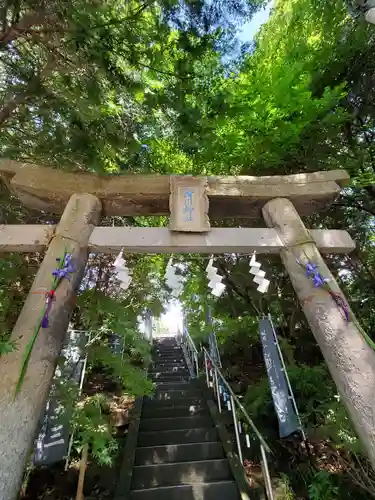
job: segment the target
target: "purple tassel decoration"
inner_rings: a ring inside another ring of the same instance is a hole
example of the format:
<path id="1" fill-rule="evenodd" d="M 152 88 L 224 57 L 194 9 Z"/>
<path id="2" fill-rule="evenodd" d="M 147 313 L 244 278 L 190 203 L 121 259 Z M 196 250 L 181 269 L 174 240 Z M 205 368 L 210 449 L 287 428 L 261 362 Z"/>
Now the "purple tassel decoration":
<path id="1" fill-rule="evenodd" d="M 49 324 L 48 316 L 52 306 L 52 302 L 57 299 L 55 297 L 55 292 L 56 291 L 52 290 L 46 294 L 46 307 L 44 315 L 42 320 L 41 327 L 44 328 L 48 328 Z"/>
<path id="2" fill-rule="evenodd" d="M 297 263 L 305 269 L 307 278 L 312 280 L 316 288 L 322 288 L 327 291 L 335 302 L 338 307 L 342 311 L 346 321 L 350 323 L 350 311 L 348 306 L 344 299 L 341 295 L 336 293 L 331 290 L 327 284 L 329 280 L 321 275 L 318 271 L 318 266 L 308 260 L 306 265 L 304 265 L 296 258 Z"/>

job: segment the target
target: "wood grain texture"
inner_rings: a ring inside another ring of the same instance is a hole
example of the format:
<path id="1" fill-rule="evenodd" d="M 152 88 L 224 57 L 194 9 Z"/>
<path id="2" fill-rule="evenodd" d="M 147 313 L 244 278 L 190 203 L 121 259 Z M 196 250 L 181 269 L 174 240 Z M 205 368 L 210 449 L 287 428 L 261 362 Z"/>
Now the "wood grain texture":
<path id="1" fill-rule="evenodd" d="M 271 228 L 213 228 L 208 234 L 180 233 L 171 232 L 168 228 L 142 227 L 94 227 L 89 239 L 89 251 L 98 253 L 118 254 L 121 249 L 130 253 L 202 253 L 206 254 L 215 253 L 250 253 L 255 250 L 258 254 L 268 253 L 277 254 L 284 246 L 276 230 Z M 0 227 L 0 252 L 40 252 L 46 248 L 55 231 L 55 226 L 45 225 L 8 225 Z M 323 253 L 337 253 L 346 254 L 355 249 L 355 243 L 347 232 L 340 230 L 311 230 L 310 234 L 319 250 Z"/>
<path id="2" fill-rule="evenodd" d="M 61 215 L 65 206 L 72 194 L 88 192 L 101 200 L 104 215 L 169 215 L 170 176 L 135 174 L 131 175 L 101 176 L 85 172 L 71 173 L 55 169 L 7 160 L 0 160 L 0 175 L 7 184 L 9 188 L 27 207 Z M 249 176 L 225 177 L 207 177 L 207 193 L 209 200 L 209 216 L 216 219 L 237 217 L 246 218 L 261 218 L 261 209 L 266 202 L 275 197 L 286 197 L 291 199 L 301 215 L 307 215 L 327 208 L 338 196 L 341 188 L 349 182 L 349 175 L 343 170 L 281 176 L 253 177 Z"/>
<path id="3" fill-rule="evenodd" d="M 79 285 L 87 262 L 89 237 L 95 225 L 99 222 L 101 205 L 99 200 L 90 194 L 72 196 L 58 226 L 44 258 L 11 336 L 11 340 L 16 343 L 18 349 L 2 357 L 0 361 L 0 453 L 0 500 L 15 500 L 18 496 L 25 466 L 48 395 L 57 360 L 68 325 L 74 301 L 73 300 L 76 289 Z M 15 388 L 20 372 L 26 347 L 33 335 L 35 327 L 40 320 L 46 299 L 42 293 L 34 294 L 35 290 L 49 290 L 52 282 L 52 272 L 56 267 L 56 258 L 61 257 L 65 250 L 71 253 L 77 271 L 72 274 L 70 280 L 63 280 L 56 291 L 56 298 L 49 315 L 49 327 L 40 330 L 32 352 L 25 378 L 20 391 L 15 400 L 13 400 Z"/>
<path id="4" fill-rule="evenodd" d="M 343 294 L 320 254 L 315 245 L 310 243 L 299 245 L 295 245 L 299 241 L 307 240 L 308 232 L 293 205 L 288 199 L 277 199 L 267 203 L 263 210 L 264 217 L 268 225 L 274 227 L 285 244 L 288 248 L 281 251 L 282 261 L 289 274 L 292 283 L 313 333 L 321 349 L 326 362 L 343 400 L 350 414 L 357 432 L 374 468 L 375 463 L 375 352 L 368 344 L 355 323 L 353 314 L 352 321 L 348 323 L 334 301 L 326 291 L 314 287 L 312 280 L 307 279 L 305 271 L 298 263 L 296 259 L 303 261 L 307 259 L 318 265 L 322 275 L 330 279 L 330 285 L 333 292 Z"/>

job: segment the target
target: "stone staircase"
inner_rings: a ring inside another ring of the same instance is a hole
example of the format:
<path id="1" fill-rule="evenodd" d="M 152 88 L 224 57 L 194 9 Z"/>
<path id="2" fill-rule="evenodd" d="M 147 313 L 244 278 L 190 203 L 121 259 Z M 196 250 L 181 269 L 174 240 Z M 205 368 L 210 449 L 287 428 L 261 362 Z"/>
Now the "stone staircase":
<path id="1" fill-rule="evenodd" d="M 149 371 L 149 376 L 157 385 L 156 392 L 152 398 L 144 398 L 138 436 L 130 493 L 131 500 L 240 500 L 240 495 L 213 421 L 200 389 L 196 381 L 191 379 L 182 351 L 173 338 L 164 338 L 154 341 L 153 363 Z"/>

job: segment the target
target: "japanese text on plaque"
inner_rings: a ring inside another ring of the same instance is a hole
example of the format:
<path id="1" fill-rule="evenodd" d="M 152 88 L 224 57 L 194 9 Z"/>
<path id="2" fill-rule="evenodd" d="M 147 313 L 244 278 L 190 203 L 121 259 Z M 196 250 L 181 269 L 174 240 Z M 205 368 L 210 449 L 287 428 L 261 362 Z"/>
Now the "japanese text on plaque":
<path id="1" fill-rule="evenodd" d="M 190 189 L 185 189 L 184 192 L 184 205 L 183 212 L 185 216 L 184 221 L 187 222 L 192 221 L 192 214 L 194 209 L 193 206 L 193 193 Z"/>

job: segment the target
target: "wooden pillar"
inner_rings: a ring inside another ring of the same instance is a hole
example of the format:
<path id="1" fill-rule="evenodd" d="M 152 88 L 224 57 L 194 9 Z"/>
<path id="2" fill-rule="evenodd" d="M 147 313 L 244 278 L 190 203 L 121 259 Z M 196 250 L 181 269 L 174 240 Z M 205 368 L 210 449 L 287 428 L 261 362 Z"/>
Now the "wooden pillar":
<path id="1" fill-rule="evenodd" d="M 278 198 L 268 202 L 263 209 L 263 215 L 268 226 L 276 229 L 286 248 L 281 251 L 281 259 L 287 271 L 312 331 L 318 343 L 344 403 L 348 410 L 358 434 L 375 469 L 375 353 L 366 341 L 354 321 L 347 322 L 334 301 L 327 292 L 315 287 L 311 279 L 307 279 L 305 270 L 297 263 L 296 259 L 308 259 L 319 266 L 319 272 L 325 277 L 329 278 L 332 291 L 344 296 L 325 263 L 314 243 L 306 241 L 312 240 L 309 233 L 291 202 L 287 199 Z"/>
<path id="2" fill-rule="evenodd" d="M 87 245 L 94 226 L 100 221 L 101 202 L 91 194 L 75 194 L 70 199 L 47 251 L 11 336 L 17 345 L 17 350 L 0 358 L 0 500 L 15 500 L 18 496 L 25 466 L 31 449 L 50 388 L 57 360 L 68 325 L 74 302 L 74 294 L 80 283 L 88 257 Z M 56 297 L 49 315 L 49 327 L 45 329 L 41 328 L 32 352 L 26 375 L 19 393 L 14 400 L 15 390 L 26 346 L 34 334 L 34 328 L 40 320 L 46 297 L 42 294 L 31 293 L 39 289 L 50 289 L 52 280 L 52 271 L 57 267 L 56 258 L 61 257 L 65 249 L 72 254 L 72 258 L 77 270 L 70 275 L 70 281 L 63 279 L 56 293 Z"/>

